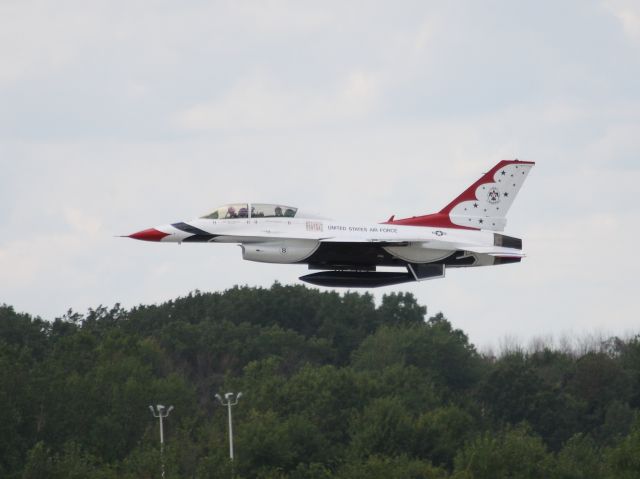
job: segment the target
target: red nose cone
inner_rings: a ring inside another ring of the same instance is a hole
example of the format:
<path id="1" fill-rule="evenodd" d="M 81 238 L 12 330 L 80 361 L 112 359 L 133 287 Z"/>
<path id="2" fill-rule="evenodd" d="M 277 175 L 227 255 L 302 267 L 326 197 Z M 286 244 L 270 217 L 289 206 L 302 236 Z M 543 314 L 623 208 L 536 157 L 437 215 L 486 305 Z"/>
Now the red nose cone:
<path id="1" fill-rule="evenodd" d="M 147 241 L 153 241 L 157 242 L 162 240 L 164 237 L 169 236 L 169 234 L 155 229 L 151 228 L 129 235 L 130 238 L 135 239 Z"/>

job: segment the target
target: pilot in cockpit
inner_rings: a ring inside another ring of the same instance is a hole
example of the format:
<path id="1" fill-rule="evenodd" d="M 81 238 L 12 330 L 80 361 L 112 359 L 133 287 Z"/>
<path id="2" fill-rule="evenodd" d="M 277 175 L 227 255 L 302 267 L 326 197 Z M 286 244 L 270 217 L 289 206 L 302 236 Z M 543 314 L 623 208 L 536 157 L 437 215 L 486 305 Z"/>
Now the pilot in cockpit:
<path id="1" fill-rule="evenodd" d="M 279 217 L 283 216 L 282 212 L 282 208 L 278 206 L 275 209 L 275 216 L 278 217 Z"/>

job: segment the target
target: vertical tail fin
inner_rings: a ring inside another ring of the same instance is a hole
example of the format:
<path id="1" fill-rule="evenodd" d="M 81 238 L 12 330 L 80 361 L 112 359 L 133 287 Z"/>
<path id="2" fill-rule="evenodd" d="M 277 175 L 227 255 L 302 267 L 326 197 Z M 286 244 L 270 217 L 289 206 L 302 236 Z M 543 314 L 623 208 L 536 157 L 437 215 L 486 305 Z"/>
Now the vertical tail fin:
<path id="1" fill-rule="evenodd" d="M 457 228 L 482 229 L 497 231 L 503 231 L 506 224 L 506 215 L 528 174 L 535 163 L 516 160 L 503 160 L 496 165 L 440 211 L 434 214 L 392 221 L 393 224 L 400 224 L 420 226 L 431 226 Z"/>

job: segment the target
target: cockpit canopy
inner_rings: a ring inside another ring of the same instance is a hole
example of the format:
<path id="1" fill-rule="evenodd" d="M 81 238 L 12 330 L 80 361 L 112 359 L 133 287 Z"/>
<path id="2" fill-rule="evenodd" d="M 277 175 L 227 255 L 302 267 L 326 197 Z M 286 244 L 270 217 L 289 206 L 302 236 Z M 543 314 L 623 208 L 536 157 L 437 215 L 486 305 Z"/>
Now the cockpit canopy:
<path id="1" fill-rule="evenodd" d="M 297 209 L 292 207 L 279 204 L 240 203 L 239 203 L 226 205 L 216 208 L 213 212 L 202 217 L 206 219 L 226 219 L 249 218 L 289 217 L 290 218 L 295 217 Z"/>

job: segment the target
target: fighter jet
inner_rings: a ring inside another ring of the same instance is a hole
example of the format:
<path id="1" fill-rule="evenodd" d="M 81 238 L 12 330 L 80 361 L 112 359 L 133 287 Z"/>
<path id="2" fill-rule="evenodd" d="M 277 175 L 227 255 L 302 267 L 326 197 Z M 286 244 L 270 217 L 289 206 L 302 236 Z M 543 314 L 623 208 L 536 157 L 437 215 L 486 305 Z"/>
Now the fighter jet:
<path id="1" fill-rule="evenodd" d="M 328 287 L 377 287 L 444 277 L 447 268 L 487 266 L 519 262 L 524 257 L 521 239 L 502 234 L 506 224 L 506 215 L 534 163 L 528 161 L 502 160 L 437 213 L 398 219 L 392 216 L 386 221 L 372 224 L 361 222 L 331 220 L 305 213 L 297 208 L 280 204 L 254 203 L 236 203 L 224 205 L 201 217 L 189 221 L 166 224 L 129 235 L 132 239 L 168 243 L 236 243 L 240 245 L 243 259 L 256 262 L 286 264 L 307 264 L 309 269 L 318 271 L 298 278 L 305 282 Z"/>

